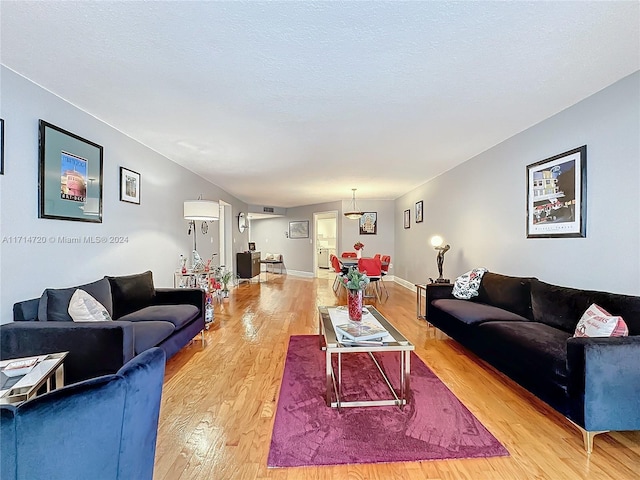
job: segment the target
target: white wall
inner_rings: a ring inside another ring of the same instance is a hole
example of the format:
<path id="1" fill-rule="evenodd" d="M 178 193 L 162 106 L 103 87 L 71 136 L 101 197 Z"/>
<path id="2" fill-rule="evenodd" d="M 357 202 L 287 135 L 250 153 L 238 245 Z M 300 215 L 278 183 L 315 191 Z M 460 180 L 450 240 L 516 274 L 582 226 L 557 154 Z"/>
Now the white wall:
<path id="1" fill-rule="evenodd" d="M 532 276 L 553 284 L 639 295 L 640 288 L 640 73 L 636 73 L 496 146 L 399 198 L 395 204 L 396 264 L 395 275 L 413 283 L 422 283 L 437 275 L 436 253 L 428 243 L 433 234 L 441 234 L 452 247 L 445 257 L 444 274 L 452 279 L 473 267 L 484 266 L 497 273 Z M 587 238 L 545 239 L 526 239 L 526 165 L 587 144 Z M 424 223 L 414 224 L 414 202 L 424 199 Z M 404 230 L 402 211 L 408 208 L 412 210 L 410 229 Z"/>
<path id="2" fill-rule="evenodd" d="M 222 199 L 232 204 L 234 216 L 239 210 L 246 211 L 246 205 L 223 190 L 128 137 L 2 66 L 0 73 L 0 115 L 5 121 L 5 175 L 0 177 L 0 323 L 12 320 L 12 305 L 17 301 L 40 296 L 44 289 L 70 286 L 98 279 L 105 275 L 130 274 L 149 270 L 153 272 L 156 286 L 173 286 L 173 272 L 177 267 L 180 254 L 190 255 L 193 240 L 187 233 L 187 223 L 182 217 L 183 200 L 196 199 L 201 193 L 205 199 Z M 40 118 L 104 147 L 103 186 L 103 222 L 99 224 L 38 218 L 38 122 Z M 141 173 L 141 205 L 119 202 L 119 169 L 120 165 Z M 63 244 L 57 241 L 57 236 L 119 236 L 128 239 L 124 244 Z M 218 227 L 212 223 L 207 236 L 198 233 L 198 250 L 205 259 L 218 249 Z M 236 228 L 233 233 L 234 251 L 244 250 L 247 234 L 240 234 Z M 46 243 L 28 243 L 15 237 L 41 237 L 47 239 Z"/>

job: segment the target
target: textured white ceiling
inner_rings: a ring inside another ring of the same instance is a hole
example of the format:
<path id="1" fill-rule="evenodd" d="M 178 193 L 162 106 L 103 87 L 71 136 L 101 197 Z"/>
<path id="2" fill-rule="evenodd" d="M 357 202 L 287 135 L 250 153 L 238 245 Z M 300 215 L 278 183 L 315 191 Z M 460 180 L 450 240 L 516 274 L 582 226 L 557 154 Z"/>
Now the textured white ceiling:
<path id="1" fill-rule="evenodd" d="M 637 1 L 617 2 L 241 2 L 111 2 L 16 2 L 0 1 L 0 62 L 160 153 L 208 179 L 248 203 L 287 207 L 351 198 L 351 187 L 358 187 L 357 198 L 394 199 L 439 174 L 640 69 L 640 5 Z"/>

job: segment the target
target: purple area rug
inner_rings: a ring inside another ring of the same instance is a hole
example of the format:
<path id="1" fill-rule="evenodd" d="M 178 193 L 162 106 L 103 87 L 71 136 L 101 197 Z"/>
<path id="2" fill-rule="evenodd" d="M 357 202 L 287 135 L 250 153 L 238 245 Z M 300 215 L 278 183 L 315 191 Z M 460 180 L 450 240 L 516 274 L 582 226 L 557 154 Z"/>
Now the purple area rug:
<path id="1" fill-rule="evenodd" d="M 401 411 L 398 406 L 342 408 L 340 412 L 325 405 L 324 352 L 320 350 L 318 337 L 314 335 L 291 336 L 284 371 L 268 459 L 268 467 L 282 467 L 372 463 L 507 456 L 508 452 L 412 351 L 409 404 Z M 343 400 L 369 399 L 387 398 L 391 395 L 369 356 L 365 354 L 343 354 Z M 400 356 L 396 352 L 375 355 L 397 389 Z"/>

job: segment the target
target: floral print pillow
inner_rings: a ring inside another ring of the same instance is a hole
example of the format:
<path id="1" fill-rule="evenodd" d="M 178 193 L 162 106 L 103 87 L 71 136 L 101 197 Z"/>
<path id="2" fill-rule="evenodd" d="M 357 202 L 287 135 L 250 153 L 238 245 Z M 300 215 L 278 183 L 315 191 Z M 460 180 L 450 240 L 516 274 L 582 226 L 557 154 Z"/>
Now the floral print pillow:
<path id="1" fill-rule="evenodd" d="M 463 299 L 467 300 L 478 295 L 478 291 L 482 277 L 488 270 L 483 267 L 479 267 L 467 272 L 457 278 L 454 284 L 453 290 L 452 292 L 455 297 L 459 299 Z"/>

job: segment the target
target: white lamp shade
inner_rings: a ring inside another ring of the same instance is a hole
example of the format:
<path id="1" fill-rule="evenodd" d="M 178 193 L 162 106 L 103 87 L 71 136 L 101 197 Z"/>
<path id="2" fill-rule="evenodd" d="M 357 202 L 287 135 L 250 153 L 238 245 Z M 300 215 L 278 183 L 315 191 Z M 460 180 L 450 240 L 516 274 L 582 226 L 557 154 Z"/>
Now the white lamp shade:
<path id="1" fill-rule="evenodd" d="M 184 218 L 190 220 L 200 220 L 204 221 L 219 220 L 219 203 L 214 201 L 203 200 L 184 201 Z"/>

